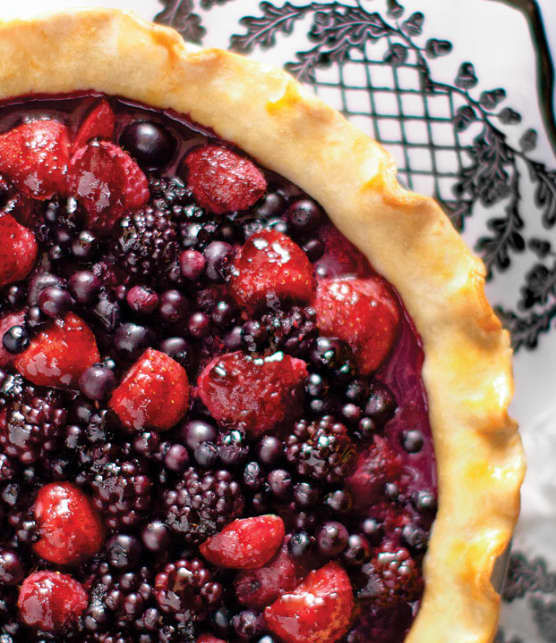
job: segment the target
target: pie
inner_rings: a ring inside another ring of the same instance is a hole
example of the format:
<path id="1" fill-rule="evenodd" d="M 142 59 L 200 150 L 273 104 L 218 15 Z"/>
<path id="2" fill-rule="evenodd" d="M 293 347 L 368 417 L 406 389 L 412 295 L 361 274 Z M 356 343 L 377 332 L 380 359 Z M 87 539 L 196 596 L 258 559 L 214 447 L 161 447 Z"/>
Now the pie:
<path id="1" fill-rule="evenodd" d="M 0 629 L 3 641 L 255 641 L 269 643 L 492 641 L 496 628 L 499 598 L 490 581 L 495 561 L 507 548 L 518 513 L 524 459 L 516 426 L 506 412 L 513 390 L 510 341 L 484 296 L 484 265 L 468 250 L 435 201 L 401 189 L 389 154 L 283 72 L 224 51 L 196 49 L 172 31 L 112 10 L 94 10 L 0 25 L 0 295 L 0 512 L 6 525 L 0 537 Z"/>

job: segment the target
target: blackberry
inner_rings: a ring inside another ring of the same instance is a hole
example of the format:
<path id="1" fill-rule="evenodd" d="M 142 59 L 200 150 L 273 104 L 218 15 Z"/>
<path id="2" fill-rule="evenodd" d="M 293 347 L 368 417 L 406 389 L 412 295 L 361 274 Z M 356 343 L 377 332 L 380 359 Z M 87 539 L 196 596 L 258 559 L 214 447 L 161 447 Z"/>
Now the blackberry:
<path id="1" fill-rule="evenodd" d="M 4 412 L 0 418 L 0 445 L 8 456 L 19 459 L 23 464 L 29 464 L 36 461 L 47 453 L 56 449 L 64 427 L 66 423 L 67 413 L 60 393 L 52 389 L 41 388 L 30 385 L 25 385 L 19 394 L 8 399 Z"/>
<path id="2" fill-rule="evenodd" d="M 264 313 L 261 318 L 260 322 L 271 339 L 272 349 L 277 350 L 282 350 L 293 355 L 300 357 L 308 353 L 317 335 L 316 313 L 313 307 L 294 306 L 285 311 L 281 310 Z"/>
<path id="3" fill-rule="evenodd" d="M 205 618 L 209 609 L 216 607 L 222 596 L 223 588 L 220 583 L 213 581 L 211 572 L 199 558 L 181 559 L 167 564 L 161 572 L 157 574 L 155 581 L 155 596 L 159 606 L 164 612 L 182 617 L 188 613 L 190 620 L 200 621 Z"/>
<path id="4" fill-rule="evenodd" d="M 198 544 L 215 533 L 232 520 L 240 515 L 244 507 L 245 501 L 238 483 L 227 470 L 222 470 L 201 472 L 190 466 L 185 472 L 181 481 L 172 489 L 165 490 L 163 494 L 163 503 L 165 514 L 165 521 L 172 531 L 184 537 L 185 541 L 191 544 Z"/>
<path id="5" fill-rule="evenodd" d="M 298 421 L 294 426 L 293 432 L 286 440 L 285 454 L 288 461 L 293 465 L 299 475 L 306 476 L 330 483 L 339 482 L 346 476 L 352 465 L 356 452 L 355 447 L 348 434 L 347 428 L 343 424 L 336 422 L 332 416 L 325 416 L 318 421 L 310 423 L 305 420 Z"/>
<path id="6" fill-rule="evenodd" d="M 154 602 L 153 581 L 154 573 L 146 565 L 134 571 L 125 571 L 121 572 L 115 569 L 106 561 L 99 561 L 93 568 L 87 584 L 91 586 L 89 604 L 83 616 L 83 624 L 85 629 L 91 632 L 103 632 L 108 630 L 112 631 L 120 629 L 125 632 L 129 624 L 141 618 L 146 608 Z"/>
<path id="7" fill-rule="evenodd" d="M 124 527 L 134 526 L 141 520 L 150 505 L 153 484 L 143 463 L 137 459 L 119 460 L 102 462 L 102 455 L 98 453 L 92 466 L 96 469 L 91 485 L 93 492 L 93 504 L 102 513 L 104 522 L 107 527 L 114 530 Z"/>
<path id="8" fill-rule="evenodd" d="M 125 217 L 120 220 L 114 246 L 114 251 L 123 269 L 136 278 L 146 283 L 160 280 L 164 283 L 175 282 L 180 278 L 181 273 L 178 260 L 179 248 L 177 230 L 170 213 L 166 207 L 158 207 L 148 206 L 134 214 Z"/>
<path id="9" fill-rule="evenodd" d="M 20 640 L 18 634 L 23 636 L 22 627 L 18 622 L 17 613 L 18 613 L 17 604 L 18 588 L 5 585 L 0 585 L 0 636 L 0 641 L 10 641 Z"/>
<path id="10" fill-rule="evenodd" d="M 11 479 L 15 472 L 15 468 L 14 463 L 5 453 L 0 453 L 0 482 L 6 481 Z"/>

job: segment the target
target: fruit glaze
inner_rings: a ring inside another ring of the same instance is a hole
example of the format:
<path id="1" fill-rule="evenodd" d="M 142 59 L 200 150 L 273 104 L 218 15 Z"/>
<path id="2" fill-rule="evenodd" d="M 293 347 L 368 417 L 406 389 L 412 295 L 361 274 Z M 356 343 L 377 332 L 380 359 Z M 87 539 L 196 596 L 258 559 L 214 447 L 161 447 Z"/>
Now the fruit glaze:
<path id="1" fill-rule="evenodd" d="M 322 208 L 301 190 L 186 118 L 114 98 L 90 93 L 17 99 L 0 107 L 0 498 L 0 641 L 196 642 L 255 641 L 259 643 L 402 642 L 418 610 L 423 591 L 422 563 L 436 506 L 436 468 L 421 369 L 424 357 L 419 337 L 397 294 L 330 222 Z"/>

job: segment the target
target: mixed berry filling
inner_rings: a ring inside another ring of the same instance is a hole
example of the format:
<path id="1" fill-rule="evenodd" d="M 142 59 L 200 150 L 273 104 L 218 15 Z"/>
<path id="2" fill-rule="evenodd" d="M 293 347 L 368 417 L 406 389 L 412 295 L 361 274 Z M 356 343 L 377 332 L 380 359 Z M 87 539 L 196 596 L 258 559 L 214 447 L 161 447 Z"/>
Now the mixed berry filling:
<path id="1" fill-rule="evenodd" d="M 424 588 L 422 564 L 436 507 L 436 470 L 421 369 L 424 357 L 419 337 L 397 293 L 332 224 L 319 204 L 301 190 L 186 118 L 88 92 L 64 97 L 30 97 L 4 104 L 0 110 L 0 520 L 0 641 L 187 642 L 256 641 L 260 643 L 402 642 L 417 612 Z"/>

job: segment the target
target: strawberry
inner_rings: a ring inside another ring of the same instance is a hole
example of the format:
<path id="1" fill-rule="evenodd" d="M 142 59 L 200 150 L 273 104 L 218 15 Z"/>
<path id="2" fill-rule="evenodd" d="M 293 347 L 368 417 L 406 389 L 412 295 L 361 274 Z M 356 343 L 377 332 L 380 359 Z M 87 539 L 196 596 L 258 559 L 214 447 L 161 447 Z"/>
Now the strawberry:
<path id="1" fill-rule="evenodd" d="M 64 387 L 75 387 L 82 373 L 93 364 L 99 361 L 100 357 L 93 333 L 83 320 L 70 311 L 61 319 L 56 319 L 51 326 L 37 335 L 31 342 L 29 348 L 15 358 L 14 362 L 15 368 L 27 379 L 38 386 Z"/>
<path id="2" fill-rule="evenodd" d="M 24 581 L 20 589 L 18 600 L 19 616 L 21 621 L 27 626 L 49 632 L 60 632 L 71 626 L 76 624 L 80 616 L 87 606 L 89 597 L 81 584 L 68 575 L 50 571 L 37 571 L 28 576 Z"/>
<path id="3" fill-rule="evenodd" d="M 214 636 L 210 634 L 202 634 L 197 638 L 196 643 L 225 643 L 227 642 Z"/>
<path id="4" fill-rule="evenodd" d="M 378 368 L 389 352 L 395 340 L 400 319 L 400 311 L 394 296 L 385 282 L 380 277 L 370 277 L 365 279 L 338 278 L 321 280 L 318 284 L 315 305 L 317 316 L 317 324 L 322 334 L 337 337 L 350 345 L 355 355 L 361 374 L 368 374 Z"/>
<path id="5" fill-rule="evenodd" d="M 400 477 L 402 463 L 400 455 L 395 452 L 385 439 L 375 435 L 372 445 L 359 454 L 354 472 L 346 480 L 346 486 L 351 492 L 357 507 L 368 507 L 379 500 L 383 495 L 385 483 L 396 481 Z"/>
<path id="6" fill-rule="evenodd" d="M 348 575 L 337 563 L 331 562 L 318 570 L 312 571 L 307 577 L 293 592 L 283 595 L 265 610 L 264 615 L 267 627 L 285 643 L 332 643 L 340 639 L 348 630 L 354 603 L 352 587 Z"/>
<path id="7" fill-rule="evenodd" d="M 266 564 L 275 554 L 282 544 L 285 533 L 284 521 L 279 517 L 271 514 L 234 520 L 221 531 L 203 542 L 199 548 L 202 555 L 211 563 L 219 567 L 238 569 L 256 569 Z"/>
<path id="8" fill-rule="evenodd" d="M 24 323 L 25 316 L 24 312 L 13 312 L 6 315 L 0 319 L 0 368 L 4 367 L 12 363 L 15 358 L 15 355 L 7 351 L 4 347 L 2 341 L 3 336 L 8 330 L 14 326 L 21 325 Z"/>
<path id="9" fill-rule="evenodd" d="M 55 120 L 46 119 L 24 123 L 0 136 L 0 172 L 11 180 L 17 189 L 27 196 L 41 200 L 50 198 L 55 194 L 66 194 L 66 180 L 69 158 L 69 134 L 65 125 Z"/>
<path id="10" fill-rule="evenodd" d="M 423 589 L 423 579 L 418 565 L 406 548 L 389 544 L 384 544 L 376 551 L 372 560 L 363 566 L 361 570 L 366 582 L 358 592 L 358 598 L 363 601 L 371 601 L 375 605 L 385 608 L 392 608 L 404 602 L 412 602 L 419 598 Z"/>
<path id="11" fill-rule="evenodd" d="M 186 155 L 185 164 L 187 171 L 187 183 L 199 205 L 216 214 L 221 214 L 239 210 L 244 210 L 255 204 L 263 195 L 267 188 L 267 183 L 263 174 L 252 161 L 239 155 L 226 147 L 214 144 L 209 144 L 195 148 Z"/>
<path id="12" fill-rule="evenodd" d="M 290 556 L 287 549 L 287 545 L 284 544 L 277 554 L 267 563 L 258 569 L 241 571 L 237 576 L 234 583 L 237 597 L 240 603 L 250 608 L 261 609 L 268 605 L 285 593 L 293 590 L 303 580 L 307 570 Z"/>
<path id="13" fill-rule="evenodd" d="M 272 429 L 297 413 L 302 403 L 303 383 L 307 375 L 307 369 L 304 361 L 279 352 L 268 357 L 256 359 L 238 351 L 215 357 L 204 369 L 198 379 L 199 395 L 213 417 L 220 423 L 226 426 L 241 427 L 254 438 Z"/>
<path id="14" fill-rule="evenodd" d="M 171 428 L 183 417 L 188 407 L 189 395 L 189 385 L 186 372 L 182 366 L 166 354 L 149 348 L 141 356 L 130 369 L 121 383 L 113 392 L 109 406 L 115 411 L 123 425 L 130 429 L 139 429 L 147 427 L 162 431 Z"/>
<path id="15" fill-rule="evenodd" d="M 13 216 L 0 213 L 0 287 L 22 280 L 29 274 L 36 260 L 38 249 L 35 237 L 32 231 L 17 222 Z"/>
<path id="16" fill-rule="evenodd" d="M 316 262 L 315 266 L 318 275 L 329 278 L 347 274 L 361 277 L 369 274 L 370 270 L 369 264 L 366 258 L 337 228 L 332 225 L 325 225 L 320 228 L 318 234 L 319 238 L 323 244 L 324 248 L 323 256 Z"/>
<path id="17" fill-rule="evenodd" d="M 93 138 L 111 139 L 114 135 L 115 123 L 115 115 L 108 102 L 103 99 L 93 107 L 80 126 L 78 130 L 72 145 L 72 150 L 75 151 L 84 146 Z"/>
<path id="18" fill-rule="evenodd" d="M 232 266 L 230 287 L 233 295 L 240 305 L 252 307 L 265 303 L 269 297 L 305 302 L 312 300 L 314 285 L 313 269 L 304 251 L 287 236 L 276 230 L 264 230 L 252 235 L 241 248 Z"/>
<path id="19" fill-rule="evenodd" d="M 46 484 L 39 491 L 33 507 L 33 511 L 40 537 L 33 545 L 34 552 L 44 559 L 59 565 L 74 564 L 97 553 L 101 547 L 104 535 L 102 523 L 89 498 L 75 485 L 66 482 Z"/>
<path id="20" fill-rule="evenodd" d="M 116 144 L 105 141 L 95 141 L 78 149 L 71 158 L 68 179 L 68 190 L 79 199 L 88 214 L 88 226 L 97 232 L 107 234 L 126 211 L 136 209 L 144 205 L 150 197 L 147 179 L 135 161 Z"/>

